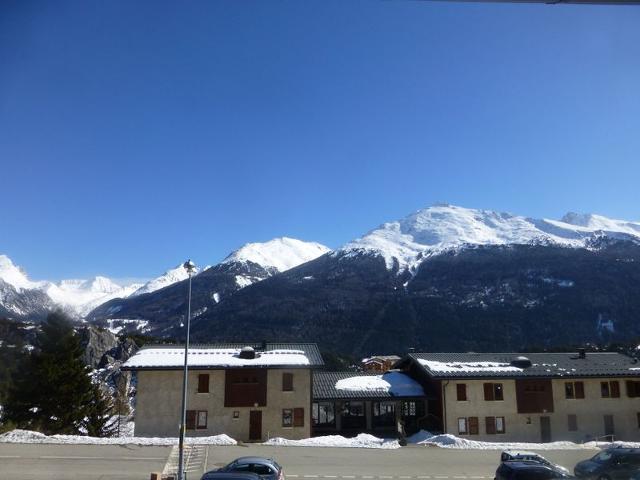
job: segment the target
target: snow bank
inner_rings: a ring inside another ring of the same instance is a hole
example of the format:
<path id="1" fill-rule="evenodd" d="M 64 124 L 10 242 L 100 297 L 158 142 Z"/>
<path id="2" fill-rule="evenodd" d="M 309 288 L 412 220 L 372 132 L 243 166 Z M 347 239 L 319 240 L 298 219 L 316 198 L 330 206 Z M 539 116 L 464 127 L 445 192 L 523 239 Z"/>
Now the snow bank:
<path id="1" fill-rule="evenodd" d="M 610 443 L 601 443 L 591 442 L 582 444 L 578 444 L 567 441 L 562 441 L 546 443 L 504 442 L 491 442 L 471 440 L 466 438 L 462 438 L 449 434 L 439 434 L 435 435 L 427 431 L 421 430 L 421 431 L 407 438 L 408 443 L 421 445 L 455 449 L 493 450 L 572 450 L 595 449 L 611 446 Z"/>
<path id="2" fill-rule="evenodd" d="M 314 447 L 330 447 L 353 448 L 390 449 L 395 449 L 400 448 L 398 441 L 393 439 L 382 439 L 369 434 L 362 433 L 352 439 L 337 435 L 315 437 L 299 440 L 290 440 L 279 437 L 271 439 L 262 445 L 277 446 Z"/>
<path id="3" fill-rule="evenodd" d="M 115 437 L 101 438 L 77 435 L 54 435 L 48 436 L 38 432 L 17 429 L 0 435 L 0 443 L 22 443 L 63 444 L 115 445 L 137 445 L 168 446 L 175 445 L 179 442 L 177 438 L 158 438 L 136 437 Z M 187 437 L 184 441 L 188 444 L 200 444 L 226 446 L 237 445 L 237 441 L 225 434 L 206 437 Z"/>

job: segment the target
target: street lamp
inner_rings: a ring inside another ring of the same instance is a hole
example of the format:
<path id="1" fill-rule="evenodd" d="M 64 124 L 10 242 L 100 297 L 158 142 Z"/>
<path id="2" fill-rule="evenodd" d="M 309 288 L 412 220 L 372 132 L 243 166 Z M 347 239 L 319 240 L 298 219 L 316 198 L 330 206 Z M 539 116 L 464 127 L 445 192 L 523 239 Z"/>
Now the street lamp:
<path id="1" fill-rule="evenodd" d="M 178 480 L 185 480 L 184 463 L 184 454 L 183 456 L 186 424 L 186 419 L 188 372 L 188 354 L 190 330 L 191 302 L 191 284 L 192 274 L 196 271 L 196 266 L 191 260 L 187 260 L 183 265 L 188 274 L 188 311 L 187 318 L 186 339 L 184 351 L 184 367 L 183 374 L 182 397 L 181 420 L 179 436 L 179 447 L 178 474 Z"/>

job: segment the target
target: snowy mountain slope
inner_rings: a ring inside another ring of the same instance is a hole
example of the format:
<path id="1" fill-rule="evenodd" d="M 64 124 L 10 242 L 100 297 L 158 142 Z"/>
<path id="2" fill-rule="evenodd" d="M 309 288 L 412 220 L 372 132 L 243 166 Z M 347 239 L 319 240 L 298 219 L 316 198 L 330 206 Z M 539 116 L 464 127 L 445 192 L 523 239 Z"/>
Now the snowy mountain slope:
<path id="1" fill-rule="evenodd" d="M 386 223 L 337 250 L 334 255 L 349 255 L 370 254 L 382 256 L 389 270 L 397 267 L 399 272 L 408 270 L 413 271 L 425 258 L 452 248 L 473 245 L 552 244 L 572 247 L 585 247 L 594 236 L 602 235 L 640 240 L 640 223 L 613 220 L 597 215 L 568 214 L 560 221 L 544 219 L 534 219 L 516 215 L 485 210 L 472 209 L 449 205 L 436 205 L 418 211 L 400 220 Z"/>
<path id="2" fill-rule="evenodd" d="M 148 282 L 133 292 L 130 296 L 134 296 L 153 292 L 159 290 L 175 283 L 179 282 L 188 278 L 188 274 L 182 263 L 174 268 L 166 271 L 164 274 Z"/>
<path id="3" fill-rule="evenodd" d="M 25 289 L 32 289 L 41 287 L 44 282 L 34 282 L 28 279 L 27 275 L 20 267 L 16 266 L 8 256 L 4 255 L 0 255 L 0 279 L 6 283 L 13 286 L 18 291 Z"/>
<path id="4" fill-rule="evenodd" d="M 240 262 L 253 262 L 266 268 L 271 267 L 275 269 L 279 272 L 285 271 L 314 259 L 330 251 L 329 247 L 313 242 L 308 242 L 286 237 L 280 237 L 261 243 L 249 243 L 235 251 L 223 260 L 223 263 Z"/>

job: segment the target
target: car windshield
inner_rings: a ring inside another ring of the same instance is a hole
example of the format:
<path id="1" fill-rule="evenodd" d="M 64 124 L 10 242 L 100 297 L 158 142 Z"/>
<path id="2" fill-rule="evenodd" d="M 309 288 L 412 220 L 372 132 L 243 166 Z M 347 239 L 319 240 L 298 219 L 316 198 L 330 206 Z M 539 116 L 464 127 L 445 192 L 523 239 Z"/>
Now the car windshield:
<path id="1" fill-rule="evenodd" d="M 612 453 L 610 452 L 604 451 L 599 453 L 592 458 L 593 461 L 599 463 L 604 463 L 608 461 L 612 458 Z"/>

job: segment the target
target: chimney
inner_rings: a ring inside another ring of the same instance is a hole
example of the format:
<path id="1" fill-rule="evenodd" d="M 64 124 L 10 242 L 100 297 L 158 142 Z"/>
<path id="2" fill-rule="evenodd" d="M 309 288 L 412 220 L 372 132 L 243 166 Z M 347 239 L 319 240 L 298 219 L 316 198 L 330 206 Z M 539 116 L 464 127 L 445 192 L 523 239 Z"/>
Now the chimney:
<path id="1" fill-rule="evenodd" d="M 413 347 L 409 347 L 408 350 L 408 354 L 412 354 L 415 353 L 415 348 Z"/>
<path id="2" fill-rule="evenodd" d="M 585 359 L 586 357 L 586 349 L 584 348 L 578 348 L 578 358 L 581 359 Z"/>

